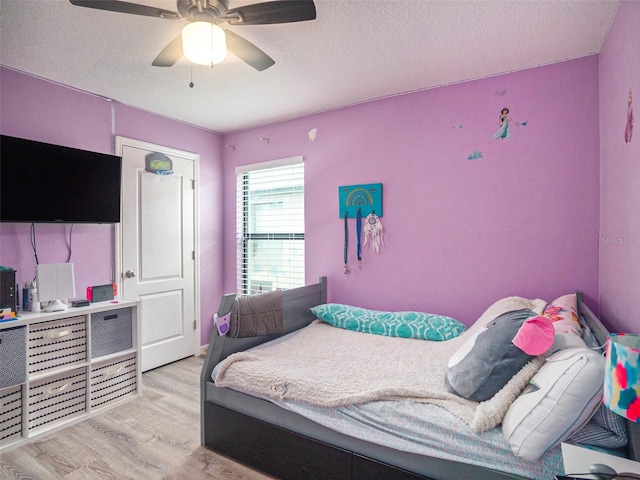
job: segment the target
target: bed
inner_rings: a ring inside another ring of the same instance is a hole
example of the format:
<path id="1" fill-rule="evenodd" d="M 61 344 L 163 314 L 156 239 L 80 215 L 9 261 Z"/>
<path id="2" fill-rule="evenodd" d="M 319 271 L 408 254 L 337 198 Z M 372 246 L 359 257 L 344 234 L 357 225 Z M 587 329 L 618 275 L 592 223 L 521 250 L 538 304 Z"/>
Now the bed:
<path id="1" fill-rule="evenodd" d="M 500 426 L 475 434 L 458 418 L 437 405 L 410 401 L 380 400 L 338 408 L 302 404 L 247 392 L 242 388 L 216 386 L 213 380 L 217 367 L 232 354 L 249 350 L 254 351 L 284 343 L 281 338 L 300 337 L 310 331 L 310 327 L 333 331 L 334 327 L 324 328 L 310 308 L 326 304 L 326 278 L 322 277 L 318 283 L 282 292 L 283 328 L 282 333 L 239 338 L 219 335 L 214 327 L 201 374 L 201 444 L 207 447 L 275 477 L 285 479 L 407 479 L 449 480 L 454 479 L 551 479 L 563 472 L 560 446 L 552 448 L 537 462 L 527 462 L 516 457 L 505 442 Z M 604 345 L 608 332 L 583 301 L 582 295 L 578 291 L 576 298 L 581 321 L 588 325 L 597 345 Z M 615 453 L 637 459 L 640 452 L 640 435 L 635 426 L 628 425 L 628 446 L 617 449 Z M 375 424 L 377 419 L 387 417 L 391 412 L 404 420 L 392 428 Z M 217 314 L 222 316 L 230 311 L 235 299 L 235 295 L 224 295 Z M 466 430 L 466 439 L 458 440 L 458 432 Z M 421 430 L 412 431 L 416 423 Z M 475 439 L 471 444 L 468 440 L 469 435 Z M 432 417 L 439 418 L 430 424 Z"/>

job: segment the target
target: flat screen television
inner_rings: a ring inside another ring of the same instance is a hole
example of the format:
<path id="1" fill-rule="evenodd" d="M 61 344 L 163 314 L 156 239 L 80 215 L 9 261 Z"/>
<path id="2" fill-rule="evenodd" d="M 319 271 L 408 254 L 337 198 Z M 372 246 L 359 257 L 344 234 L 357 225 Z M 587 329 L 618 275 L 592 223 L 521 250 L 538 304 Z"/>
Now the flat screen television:
<path id="1" fill-rule="evenodd" d="M 120 223 L 122 157 L 1 135 L 0 140 L 0 222 L 47 223 Z"/>

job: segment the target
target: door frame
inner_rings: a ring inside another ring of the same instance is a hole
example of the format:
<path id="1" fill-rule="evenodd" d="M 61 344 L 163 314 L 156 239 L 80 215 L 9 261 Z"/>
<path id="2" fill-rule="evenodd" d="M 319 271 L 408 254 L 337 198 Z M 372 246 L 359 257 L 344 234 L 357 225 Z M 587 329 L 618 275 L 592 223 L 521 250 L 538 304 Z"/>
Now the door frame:
<path id="1" fill-rule="evenodd" d="M 200 246 L 199 223 L 199 162 L 200 158 L 199 154 L 194 153 L 116 135 L 115 153 L 122 158 L 124 146 L 176 156 L 190 160 L 194 162 L 194 177 L 193 182 L 194 198 L 193 215 L 195 260 L 194 265 L 194 309 L 195 333 L 194 356 L 200 355 L 201 345 L 200 286 Z M 114 237 L 115 259 L 114 271 L 116 280 L 121 286 L 123 279 L 122 238 L 123 234 L 121 224 L 117 223 L 115 227 Z"/>

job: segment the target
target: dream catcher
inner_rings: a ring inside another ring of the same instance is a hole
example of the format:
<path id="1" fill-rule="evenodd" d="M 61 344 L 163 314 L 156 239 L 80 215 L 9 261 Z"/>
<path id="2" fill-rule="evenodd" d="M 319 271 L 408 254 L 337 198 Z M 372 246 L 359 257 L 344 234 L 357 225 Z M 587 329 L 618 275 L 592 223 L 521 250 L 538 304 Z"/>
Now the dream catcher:
<path id="1" fill-rule="evenodd" d="M 364 227 L 364 233 L 365 237 L 362 245 L 366 245 L 369 240 L 371 247 L 376 253 L 380 253 L 380 247 L 384 245 L 383 236 L 383 227 L 379 217 L 373 211 L 365 218 Z"/>

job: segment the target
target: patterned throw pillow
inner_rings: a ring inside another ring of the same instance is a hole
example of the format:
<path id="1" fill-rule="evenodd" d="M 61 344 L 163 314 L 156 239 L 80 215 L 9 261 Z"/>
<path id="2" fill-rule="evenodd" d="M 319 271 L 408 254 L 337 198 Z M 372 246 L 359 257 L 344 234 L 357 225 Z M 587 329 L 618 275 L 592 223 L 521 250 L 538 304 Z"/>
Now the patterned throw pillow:
<path id="1" fill-rule="evenodd" d="M 571 333 L 580 336 L 582 331 L 577 311 L 577 299 L 575 294 L 569 294 L 556 299 L 550 304 L 546 306 L 543 315 L 552 321 L 556 332 Z"/>
<path id="2" fill-rule="evenodd" d="M 312 313 L 318 318 L 333 326 L 354 331 L 380 335 L 407 338 L 413 338 L 438 341 L 448 340 L 461 334 L 467 328 L 464 324 L 450 317 L 420 312 L 411 312 L 407 311 L 393 312 L 376 311 L 348 305 L 331 303 L 317 306 L 311 309 Z"/>

